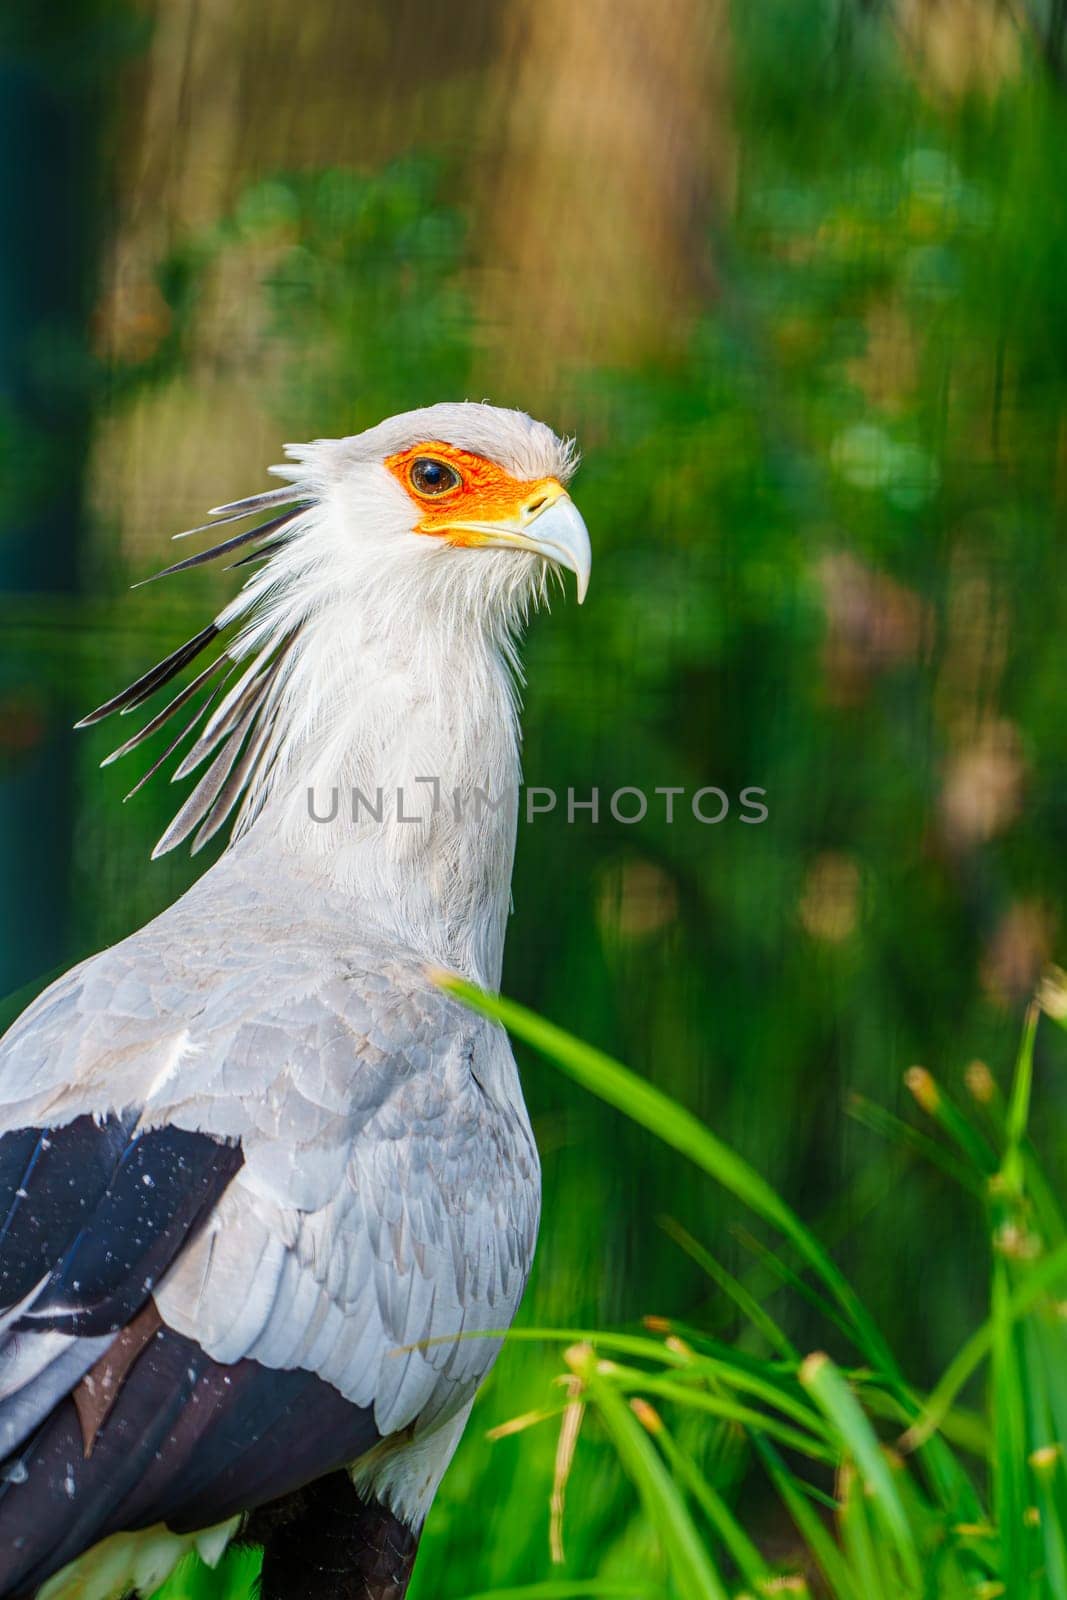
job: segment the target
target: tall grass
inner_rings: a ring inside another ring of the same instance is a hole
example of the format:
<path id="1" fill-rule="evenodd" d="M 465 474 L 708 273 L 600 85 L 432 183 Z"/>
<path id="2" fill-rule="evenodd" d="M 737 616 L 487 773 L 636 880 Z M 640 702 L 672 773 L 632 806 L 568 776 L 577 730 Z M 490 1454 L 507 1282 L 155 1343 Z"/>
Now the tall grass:
<path id="1" fill-rule="evenodd" d="M 1067 1600 L 1067 1301 L 1067 1235 L 1060 1198 L 1038 1164 L 1028 1134 L 1039 1007 L 1031 1006 L 1005 1096 L 990 1073 L 971 1072 L 969 1107 L 956 1102 L 926 1070 L 913 1068 L 906 1081 L 934 1136 L 861 1102 L 853 1108 L 859 1119 L 891 1138 L 907 1141 L 964 1187 L 982 1209 L 989 1242 L 989 1312 L 926 1395 L 910 1384 L 879 1329 L 877 1309 L 863 1304 L 823 1244 L 765 1180 L 686 1109 L 610 1058 L 524 1009 L 449 979 L 447 987 L 703 1169 L 777 1233 L 779 1276 L 821 1309 L 830 1348 L 802 1354 L 750 1288 L 726 1271 L 703 1244 L 677 1235 L 742 1315 L 746 1335 L 728 1346 L 704 1329 L 650 1318 L 642 1334 L 525 1329 L 512 1337 L 557 1340 L 563 1347 L 565 1401 L 518 1427 L 563 1415 L 554 1500 L 559 1507 L 581 1427 L 592 1413 L 632 1482 L 665 1558 L 671 1593 L 686 1600 L 721 1600 L 778 1593 L 824 1595 L 836 1600 L 994 1600 Z M 738 1511 L 738 1443 L 750 1468 L 762 1473 L 795 1530 L 789 1554 L 766 1554 Z M 1043 988 L 1044 1010 L 1063 1023 L 1067 993 L 1055 975 Z M 960 1394 L 981 1376 L 979 1403 L 964 1407 Z M 511 1593 L 575 1593 L 564 1585 Z"/>
<path id="2" fill-rule="evenodd" d="M 513 1345 L 559 1349 L 562 1371 L 536 1408 L 493 1429 L 493 1437 L 523 1435 L 523 1449 L 539 1465 L 514 1488 L 501 1481 L 492 1519 L 484 1496 L 496 1494 L 491 1471 L 477 1482 L 478 1512 L 485 1570 L 501 1571 L 498 1546 L 535 1500 L 552 1505 L 539 1573 L 530 1571 L 529 1549 L 515 1556 L 524 1581 L 472 1591 L 472 1568 L 433 1570 L 433 1530 L 414 1593 L 452 1600 L 576 1600 L 626 1596 L 638 1600 L 749 1600 L 781 1594 L 852 1600 L 1067 1600 L 1067 1230 L 1056 1189 L 1039 1165 L 1029 1135 L 1039 1005 L 1031 1005 L 1005 1094 L 987 1069 L 970 1068 L 966 1107 L 923 1069 L 913 1068 L 906 1080 L 929 1132 L 862 1100 L 851 1108 L 862 1123 L 937 1165 L 981 1207 L 989 1243 L 989 1311 L 926 1394 L 910 1383 L 879 1328 L 878 1308 L 863 1304 L 824 1244 L 758 1173 L 683 1107 L 617 1062 L 521 1007 L 448 977 L 445 987 L 548 1058 L 587 1089 L 641 1124 L 747 1206 L 779 1239 L 752 1282 L 742 1282 L 717 1261 L 712 1248 L 671 1223 L 670 1232 L 740 1316 L 741 1333 L 728 1344 L 707 1328 L 650 1316 L 638 1331 L 520 1328 L 509 1335 Z M 588 1496 L 566 1511 L 566 1492 L 592 1431 L 610 1446 L 622 1473 L 608 1484 L 618 1527 L 630 1516 L 624 1481 L 629 1479 L 648 1540 L 636 1537 L 623 1575 L 617 1547 L 599 1563 Z M 258 1556 L 234 1550 L 216 1573 L 188 1560 L 161 1593 L 171 1600 L 245 1600 L 254 1593 Z M 828 1349 L 801 1351 L 759 1285 L 788 1286 L 822 1317 Z M 1067 982 L 1054 974 L 1042 988 L 1043 1011 L 1067 1024 Z M 770 1501 L 790 1535 L 768 1540 L 751 1515 Z M 532 1451 L 534 1430 L 558 1429 L 553 1452 Z M 560 1565 L 565 1537 L 586 1573 Z"/>

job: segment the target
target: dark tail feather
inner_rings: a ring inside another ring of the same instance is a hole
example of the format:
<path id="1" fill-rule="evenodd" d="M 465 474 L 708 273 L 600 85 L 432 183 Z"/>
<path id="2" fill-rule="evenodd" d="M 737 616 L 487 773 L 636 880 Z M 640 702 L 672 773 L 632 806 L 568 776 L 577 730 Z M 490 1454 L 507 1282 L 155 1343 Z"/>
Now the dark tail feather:
<path id="1" fill-rule="evenodd" d="M 177 1533 L 193 1533 L 295 1491 L 311 1480 L 357 1458 L 379 1441 L 371 1411 L 354 1406 L 323 1380 L 306 1371 L 267 1369 L 248 1357 L 228 1367 L 207 1360 L 194 1343 L 182 1341 L 201 1358 L 201 1373 L 195 1406 L 188 1407 L 168 1437 L 166 1448 L 133 1496 L 117 1510 L 107 1531 L 146 1526 L 163 1519 Z"/>
<path id="2" fill-rule="evenodd" d="M 371 1412 L 352 1405 L 326 1382 L 304 1371 L 275 1371 L 247 1358 L 227 1366 L 212 1361 L 196 1343 L 163 1326 L 133 1364 L 86 1457 L 82 1425 L 72 1397 L 60 1402 L 30 1444 L 0 1467 L 0 1594 L 7 1600 L 26 1600 L 52 1575 L 112 1533 L 142 1529 L 163 1521 L 177 1532 L 197 1532 L 273 1500 L 365 1453 L 379 1440 Z"/>
<path id="3" fill-rule="evenodd" d="M 347 1473 L 337 1471 L 259 1512 L 247 1529 L 248 1538 L 265 1543 L 260 1600 L 335 1600 L 404 1600 L 412 1572 L 420 1536 L 377 1502 L 359 1498 Z"/>
<path id="4" fill-rule="evenodd" d="M 0 1594 L 7 1600 L 28 1600 L 47 1579 L 104 1537 L 113 1507 L 133 1491 L 163 1447 L 169 1430 L 189 1403 L 199 1372 L 190 1363 L 187 1342 L 158 1336 L 143 1362 L 150 1361 L 160 1381 L 153 1388 L 151 1408 L 134 1404 L 138 1390 L 125 1391 L 87 1460 L 81 1426 L 72 1398 L 64 1399 L 16 1461 L 5 1463 L 0 1490 Z"/>

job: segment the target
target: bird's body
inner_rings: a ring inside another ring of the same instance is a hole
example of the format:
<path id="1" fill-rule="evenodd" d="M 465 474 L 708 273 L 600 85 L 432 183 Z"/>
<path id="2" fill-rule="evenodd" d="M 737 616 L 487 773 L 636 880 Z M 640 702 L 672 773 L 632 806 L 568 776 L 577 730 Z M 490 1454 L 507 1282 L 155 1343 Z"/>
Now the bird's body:
<path id="1" fill-rule="evenodd" d="M 567 449 L 541 424 L 485 406 L 440 406 L 304 452 L 289 499 L 287 536 L 218 625 L 243 624 L 221 663 L 232 679 L 199 726 L 198 742 L 213 765 L 163 841 L 166 846 L 241 806 L 234 841 L 191 891 L 148 926 L 59 979 L 11 1028 L 0 1052 L 0 1595 L 100 1600 L 152 1585 L 192 1542 L 211 1558 L 239 1533 L 265 1542 L 264 1600 L 297 1593 L 326 1600 L 400 1600 L 424 1518 L 500 1340 L 466 1336 L 508 1327 L 531 1263 L 539 1209 L 538 1161 L 513 1059 L 503 1032 L 459 1007 L 432 980 L 437 965 L 498 985 L 510 888 L 519 777 L 512 638 L 549 560 L 587 569 L 585 534 L 561 486 L 571 466 Z M 169 670 L 115 700 L 121 710 L 173 676 Z M 535 547 L 536 521 L 542 520 L 560 542 Z M 452 521 L 430 515 L 452 495 Z"/>

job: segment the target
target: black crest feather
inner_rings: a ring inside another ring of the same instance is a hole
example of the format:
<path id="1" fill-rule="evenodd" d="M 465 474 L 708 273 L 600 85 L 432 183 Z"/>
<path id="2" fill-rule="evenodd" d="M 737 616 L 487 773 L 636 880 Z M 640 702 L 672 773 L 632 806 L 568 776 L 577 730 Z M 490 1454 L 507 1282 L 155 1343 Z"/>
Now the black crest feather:
<path id="1" fill-rule="evenodd" d="M 179 845 L 196 830 L 193 853 L 218 832 L 252 783 L 267 748 L 274 721 L 283 666 L 298 630 L 269 639 L 222 702 L 220 696 L 241 662 L 226 646 L 135 733 L 104 758 L 104 766 L 120 760 L 151 740 L 165 725 L 181 723 L 176 735 L 125 797 L 129 800 L 197 729 L 199 735 L 174 772 L 174 780 L 185 777 L 210 756 L 209 765 L 153 851 L 154 858 Z M 266 561 L 284 547 L 291 529 L 309 502 L 291 485 L 214 508 L 211 522 L 174 536 L 181 539 L 274 510 L 272 516 L 141 581 L 146 583 L 210 563 L 252 543 L 257 546 L 230 566 Z M 225 634 L 226 611 L 75 725 L 87 729 L 116 713 L 125 715 L 141 707 L 206 653 Z M 196 697 L 202 688 L 208 691 L 197 704 Z M 191 706 L 191 715 L 180 717 Z"/>

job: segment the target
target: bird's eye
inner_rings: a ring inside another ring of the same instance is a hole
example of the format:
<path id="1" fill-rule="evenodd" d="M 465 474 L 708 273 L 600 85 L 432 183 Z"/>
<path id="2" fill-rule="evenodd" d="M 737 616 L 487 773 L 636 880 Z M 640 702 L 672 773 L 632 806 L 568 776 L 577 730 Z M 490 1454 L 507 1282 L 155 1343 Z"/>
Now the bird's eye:
<path id="1" fill-rule="evenodd" d="M 416 459 L 411 466 L 409 476 L 412 487 L 420 494 L 426 496 L 438 496 L 459 486 L 461 481 L 459 474 L 449 465 L 436 459 L 427 457 Z"/>

